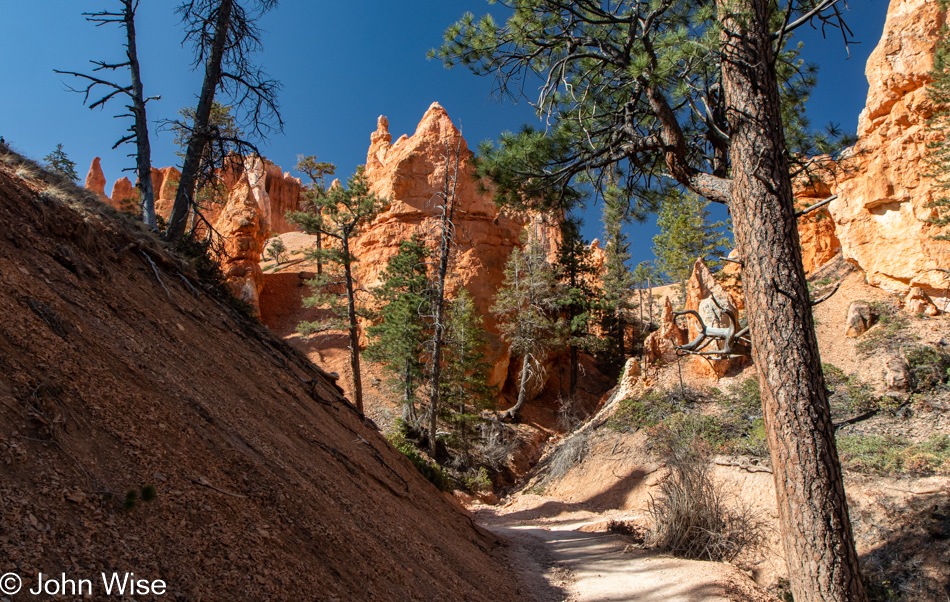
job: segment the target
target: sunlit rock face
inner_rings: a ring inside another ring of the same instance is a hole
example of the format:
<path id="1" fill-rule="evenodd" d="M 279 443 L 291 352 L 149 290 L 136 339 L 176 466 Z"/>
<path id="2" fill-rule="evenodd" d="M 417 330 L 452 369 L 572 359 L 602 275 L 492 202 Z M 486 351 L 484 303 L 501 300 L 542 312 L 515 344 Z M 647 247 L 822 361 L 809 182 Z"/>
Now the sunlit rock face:
<path id="1" fill-rule="evenodd" d="M 919 287 L 930 296 L 944 298 L 948 283 L 946 275 L 935 269 L 946 268 L 950 259 L 950 244 L 932 239 L 937 230 L 926 221 L 936 215 L 928 206 L 935 194 L 931 181 L 923 175 L 927 170 L 922 158 L 926 143 L 925 123 L 933 110 L 925 95 L 939 30 L 947 18 L 935 0 L 891 0 L 882 38 L 868 60 L 866 72 L 870 86 L 866 107 L 861 114 L 858 129 L 859 140 L 851 160 L 843 164 L 834 187 L 838 197 L 829 207 L 845 258 L 860 266 L 867 274 L 868 283 L 896 293 L 905 294 L 913 287 Z"/>
<path id="2" fill-rule="evenodd" d="M 504 267 L 513 248 L 519 244 L 521 233 L 525 226 L 550 250 L 556 248 L 559 238 L 556 227 L 550 220 L 540 217 L 526 218 L 499 211 L 490 192 L 478 190 L 469 161 L 473 155 L 462 135 L 442 106 L 434 102 L 424 114 L 412 136 L 403 135 L 393 143 L 386 117 L 380 116 L 367 153 L 366 173 L 374 193 L 389 200 L 385 208 L 358 239 L 354 251 L 359 260 L 357 270 L 364 288 L 371 289 L 380 284 L 380 275 L 390 258 L 398 253 L 400 243 L 417 233 L 429 239 L 438 230 L 437 221 L 441 215 L 444 192 L 454 193 L 456 200 L 455 220 L 457 253 L 450 267 L 449 295 L 454 296 L 458 289 L 464 287 L 472 294 L 478 312 L 485 316 L 485 327 L 490 339 L 487 359 L 493 366 L 491 383 L 501 387 L 507 375 L 510 357 L 507 347 L 500 339 L 490 309 L 497 291 L 504 279 Z"/>
<path id="3" fill-rule="evenodd" d="M 85 180 L 85 188 L 91 192 L 95 193 L 101 200 L 109 201 L 105 194 L 105 190 L 106 180 L 101 167 L 101 158 L 95 157 L 91 164 Z"/>
<path id="4" fill-rule="evenodd" d="M 453 296 L 462 286 L 471 293 L 479 313 L 485 316 L 485 326 L 489 335 L 488 360 L 493 366 L 491 383 L 500 387 L 507 375 L 510 358 L 507 346 L 501 340 L 490 310 L 496 292 L 504 280 L 504 268 L 512 249 L 518 244 L 525 220 L 499 211 L 489 192 L 479 191 L 472 177 L 471 150 L 443 107 L 434 102 L 425 113 L 412 136 L 403 135 L 393 143 L 387 118 L 380 116 L 366 156 L 366 173 L 374 193 L 390 201 L 357 241 L 355 252 L 359 258 L 358 271 L 363 287 L 370 289 L 380 284 L 379 276 L 390 259 L 399 252 L 399 243 L 417 234 L 430 238 L 438 229 L 437 223 L 442 211 L 442 195 L 446 190 L 446 177 L 456 197 L 457 254 L 450 268 L 449 295 Z M 547 225 L 540 220 L 535 226 L 539 236 L 550 238 Z"/>

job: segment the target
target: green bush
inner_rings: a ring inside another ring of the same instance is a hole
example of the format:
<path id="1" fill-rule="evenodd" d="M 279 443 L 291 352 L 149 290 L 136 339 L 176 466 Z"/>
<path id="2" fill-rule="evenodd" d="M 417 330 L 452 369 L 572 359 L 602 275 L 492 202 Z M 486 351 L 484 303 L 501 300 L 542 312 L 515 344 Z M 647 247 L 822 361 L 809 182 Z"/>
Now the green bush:
<path id="1" fill-rule="evenodd" d="M 477 470 L 473 469 L 469 471 L 462 477 L 463 485 L 467 491 L 474 493 L 488 492 L 492 490 L 492 483 L 485 467 L 479 467 Z"/>
<path id="2" fill-rule="evenodd" d="M 650 391 L 643 398 L 624 400 L 609 425 L 616 430 L 623 430 L 628 428 L 649 429 L 653 438 L 659 432 L 658 427 L 673 430 L 691 438 L 696 437 L 718 453 L 735 453 L 763 457 L 768 456 L 768 451 L 761 405 L 761 397 L 757 379 L 750 378 L 731 388 L 728 395 L 715 390 L 703 391 L 692 389 L 681 392 L 678 388 L 665 391 Z M 698 413 L 698 405 L 704 401 L 718 401 L 722 412 L 705 414 Z"/>
<path id="3" fill-rule="evenodd" d="M 855 374 L 846 375 L 842 369 L 830 364 L 823 364 L 822 366 L 827 387 L 830 393 L 829 398 L 833 418 L 842 418 L 875 410 L 885 409 L 889 405 L 889 401 L 875 394 L 873 389 L 869 384 L 864 382 Z"/>
<path id="4" fill-rule="evenodd" d="M 930 391 L 946 383 L 950 377 L 950 353 L 936 347 L 925 345 L 909 348 L 905 353 L 905 358 L 913 373 L 916 390 L 923 392 Z"/>
<path id="5" fill-rule="evenodd" d="M 920 443 L 911 443 L 901 438 L 891 435 L 848 435 L 837 438 L 837 447 L 843 463 L 848 469 L 862 473 L 884 475 L 908 475 L 923 476 L 937 474 L 950 474 L 950 435 L 933 435 L 927 440 Z"/>
<path id="6" fill-rule="evenodd" d="M 451 481 L 444 469 L 436 463 L 428 460 L 422 456 L 413 444 L 404 438 L 400 433 L 390 436 L 390 441 L 396 449 L 405 455 L 420 473 L 442 491 L 451 491 Z"/>
<path id="7" fill-rule="evenodd" d="M 616 430 L 648 428 L 654 427 L 671 415 L 687 410 L 691 405 L 705 397 L 702 392 L 690 389 L 684 391 L 676 390 L 650 390 L 641 398 L 632 398 L 621 401 L 617 411 L 612 418 L 610 424 Z"/>

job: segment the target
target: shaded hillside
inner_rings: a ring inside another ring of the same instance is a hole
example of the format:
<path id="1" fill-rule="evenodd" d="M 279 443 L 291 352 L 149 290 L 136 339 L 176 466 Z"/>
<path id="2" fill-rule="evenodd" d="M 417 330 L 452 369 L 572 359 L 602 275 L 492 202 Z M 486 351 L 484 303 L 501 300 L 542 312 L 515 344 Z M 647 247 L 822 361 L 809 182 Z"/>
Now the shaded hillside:
<path id="1" fill-rule="evenodd" d="M 520 600 L 517 585 L 492 555 L 500 542 L 477 527 L 372 428 L 360 420 L 328 376 L 276 338 L 206 292 L 192 292 L 193 275 L 148 237 L 94 199 L 78 200 L 73 186 L 49 187 L 14 156 L 0 153 L 0 418 L 0 573 L 15 572 L 26 578 L 63 572 L 74 578 L 98 578 L 99 571 L 133 571 L 138 578 L 165 580 L 170 593 L 162 599 L 213 600 Z M 154 487 L 154 500 L 123 509 L 128 491 L 150 498 Z M 142 250 L 156 263 L 160 283 Z"/>

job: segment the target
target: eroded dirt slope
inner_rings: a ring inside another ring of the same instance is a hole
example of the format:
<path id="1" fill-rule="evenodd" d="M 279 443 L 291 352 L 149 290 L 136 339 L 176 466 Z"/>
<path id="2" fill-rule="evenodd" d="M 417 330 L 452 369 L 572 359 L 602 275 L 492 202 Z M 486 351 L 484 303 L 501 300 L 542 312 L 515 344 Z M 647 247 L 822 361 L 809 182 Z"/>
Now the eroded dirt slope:
<path id="1" fill-rule="evenodd" d="M 41 176 L 31 177 L 8 154 L 0 168 L 0 464 L 0 573 L 17 572 L 34 588 L 38 572 L 88 579 L 104 571 L 133 571 L 138 578 L 163 579 L 170 589 L 164 600 L 509 600 L 526 596 L 499 563 L 499 540 L 482 530 L 429 483 L 369 425 L 360 420 L 329 377 L 282 342 L 203 291 L 197 296 L 180 275 L 189 275 L 144 234 L 95 201 L 69 200 L 70 187 L 49 191 Z M 153 486 L 156 499 L 123 509 L 127 491 L 150 494 Z M 139 247 L 147 247 L 160 275 L 161 284 Z"/>

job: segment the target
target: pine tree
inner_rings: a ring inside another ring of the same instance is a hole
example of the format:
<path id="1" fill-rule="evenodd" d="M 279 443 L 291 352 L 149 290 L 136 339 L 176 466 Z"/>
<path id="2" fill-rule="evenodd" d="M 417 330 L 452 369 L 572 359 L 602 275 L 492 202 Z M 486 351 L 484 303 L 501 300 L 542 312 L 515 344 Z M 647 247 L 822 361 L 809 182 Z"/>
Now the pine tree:
<path id="1" fill-rule="evenodd" d="M 415 425 L 418 421 L 415 404 L 416 390 L 422 381 L 424 373 L 423 347 L 427 337 L 427 328 L 422 316 L 425 312 L 429 287 L 427 268 L 428 251 L 419 236 L 415 235 L 409 240 L 400 242 L 400 251 L 390 259 L 380 276 L 382 284 L 372 292 L 378 308 L 377 318 L 382 322 L 367 329 L 367 334 L 371 340 L 366 350 L 367 357 L 383 364 L 392 376 L 393 385 L 401 392 L 403 407 L 402 419 L 408 424 Z"/>
<path id="2" fill-rule="evenodd" d="M 608 336 L 607 355 L 607 365 L 615 369 L 622 368 L 626 355 L 629 351 L 625 341 L 625 337 L 633 278 L 626 262 L 630 260 L 629 243 L 627 237 L 622 228 L 628 220 L 625 209 L 626 201 L 614 194 L 605 195 L 603 213 L 604 235 L 604 272 L 602 290 L 602 298 L 601 327 Z"/>
<path id="3" fill-rule="evenodd" d="M 207 126 L 211 133 L 200 154 L 193 201 L 191 230 L 197 223 L 199 213 L 210 208 L 214 205 L 222 205 L 227 202 L 227 189 L 220 176 L 222 171 L 240 173 L 243 168 L 244 156 L 239 153 L 244 149 L 241 142 L 246 135 L 234 116 L 232 107 L 213 100 Z M 196 107 L 183 107 L 177 112 L 181 118 L 166 125 L 173 133 L 173 143 L 178 149 L 174 154 L 184 161 L 194 131 L 196 114 Z"/>
<path id="4" fill-rule="evenodd" d="M 217 92 L 223 92 L 231 102 L 221 104 L 236 107 L 252 137 L 262 139 L 266 133 L 283 128 L 276 97 L 281 85 L 270 78 L 250 60 L 253 53 L 261 48 L 261 30 L 256 23 L 264 14 L 277 6 L 277 0 L 183 0 L 176 11 L 182 16 L 186 41 L 192 42 L 195 52 L 195 68 L 204 67 L 204 76 L 193 120 L 189 123 L 177 122 L 190 131 L 184 157 L 179 185 L 165 235 L 169 241 L 178 244 L 186 232 L 188 215 L 196 205 L 195 193 L 202 188 L 202 161 L 208 146 L 226 143 L 239 155 L 260 154 L 252 143 L 245 139 L 226 139 L 210 120 Z"/>
<path id="5" fill-rule="evenodd" d="M 43 159 L 45 163 L 45 168 L 51 172 L 59 174 L 73 182 L 77 181 L 79 177 L 76 171 L 76 163 L 71 160 L 63 149 L 63 145 L 59 143 L 54 150 Z"/>
<path id="6" fill-rule="evenodd" d="M 679 283 L 683 302 L 686 296 L 686 282 L 690 276 L 693 265 L 697 258 L 703 258 L 711 269 L 721 263 L 714 259 L 704 259 L 710 255 L 724 255 L 731 245 L 729 239 L 721 233 L 726 224 L 720 221 L 709 223 L 708 201 L 694 194 L 668 194 L 660 208 L 657 222 L 661 232 L 653 238 L 653 250 L 656 257 L 656 267 L 673 281 Z"/>
<path id="7" fill-rule="evenodd" d="M 311 183 L 305 186 L 304 196 L 312 202 L 312 199 L 325 195 L 327 190 L 326 178 L 335 174 L 336 166 L 327 162 L 318 162 L 315 155 L 298 155 L 298 161 L 294 169 L 307 175 Z M 318 252 L 322 249 L 322 234 L 317 231 L 315 245 Z M 317 259 L 317 273 L 322 275 L 322 259 Z M 320 212 L 318 204 L 314 210 Z"/>
<path id="8" fill-rule="evenodd" d="M 447 319 L 440 387 L 444 406 L 450 413 L 450 418 L 457 426 L 466 464 L 470 464 L 470 447 L 469 426 L 479 418 L 479 410 L 491 407 L 492 390 L 488 382 L 488 376 L 491 366 L 485 359 L 484 347 L 486 343 L 482 317 L 478 315 L 472 296 L 466 289 L 462 288 L 455 299 L 448 304 Z"/>
<path id="9" fill-rule="evenodd" d="M 287 251 L 286 245 L 279 236 L 275 236 L 270 244 L 266 248 L 267 255 L 274 260 L 276 266 L 280 265 L 282 255 Z"/>
<path id="10" fill-rule="evenodd" d="M 761 386 L 785 556 L 792 593 L 798 602 L 866 599 L 855 549 L 815 330 L 797 230 L 790 171 L 808 142 L 797 135 L 804 129 L 804 103 L 814 83 L 814 72 L 802 65 L 791 39 L 794 31 L 816 20 L 839 27 L 847 43 L 849 33 L 834 0 L 716 0 L 712 2 L 562 2 L 558 0 L 511 0 L 502 25 L 489 15 L 477 20 L 470 12 L 445 31 L 445 43 L 432 53 L 449 66 L 460 64 L 495 80 L 494 88 L 502 94 L 520 95 L 528 82 L 541 82 L 534 105 L 545 118 L 545 131 L 525 129 L 480 149 L 479 174 L 492 179 L 496 198 L 502 202 L 569 207 L 590 186 L 601 190 L 609 180 L 604 172 L 619 173 L 634 216 L 650 209 L 658 189 L 671 184 L 729 207 L 743 271 L 745 304 Z"/>
<path id="11" fill-rule="evenodd" d="M 590 248 L 580 235 L 581 220 L 568 215 L 560 224 L 561 240 L 558 250 L 557 276 L 560 283 L 558 298 L 558 303 L 566 317 L 565 341 L 569 357 L 569 387 L 568 398 L 572 401 L 576 399 L 578 380 L 579 350 L 593 351 L 597 345 L 595 337 L 591 334 L 592 314 L 597 297 L 593 286 L 594 268 L 590 261 Z"/>
<path id="12" fill-rule="evenodd" d="M 446 328 L 447 279 L 449 274 L 449 265 L 455 253 L 456 233 L 455 215 L 458 202 L 457 192 L 460 172 L 459 168 L 462 161 L 462 139 L 460 135 L 453 145 L 449 139 L 443 140 L 443 166 L 440 187 L 432 197 L 440 214 L 436 218 L 437 237 L 436 264 L 433 276 L 431 311 L 432 331 L 429 350 L 430 354 L 429 391 L 429 452 L 435 458 L 437 442 L 437 426 L 440 402 L 442 359 L 442 350 Z"/>
<path id="13" fill-rule="evenodd" d="M 303 300 L 308 307 L 320 306 L 329 308 L 335 319 L 325 323 L 305 322 L 300 325 L 301 332 L 317 332 L 342 326 L 348 330 L 350 346 L 350 365 L 353 375 L 353 398 L 360 416 L 364 414 L 360 368 L 360 356 L 357 316 L 356 284 L 352 268 L 356 260 L 351 251 L 352 244 L 359 236 L 363 227 L 375 217 L 384 205 L 383 201 L 370 192 L 363 166 L 359 166 L 354 175 L 349 178 L 346 186 L 333 186 L 324 195 L 314 197 L 312 210 L 287 213 L 288 220 L 299 225 L 309 234 L 319 233 L 339 241 L 339 246 L 310 251 L 307 259 L 314 260 L 320 259 L 334 269 L 317 277 L 310 282 L 313 295 Z M 339 296 L 327 291 L 329 285 L 343 285 L 346 307 L 341 307 Z"/>
<path id="14" fill-rule="evenodd" d="M 556 275 L 552 266 L 547 262 L 543 249 L 536 241 L 530 240 L 523 249 L 514 248 L 505 268 L 505 280 L 502 288 L 498 291 L 492 311 L 498 319 L 498 327 L 504 340 L 509 344 L 512 355 L 522 357 L 522 363 L 518 385 L 518 396 L 516 404 L 505 413 L 504 418 L 516 420 L 526 401 L 526 387 L 532 370 L 540 370 L 540 355 L 544 350 L 556 347 L 563 336 L 564 324 L 559 317 L 559 309 Z"/>
<path id="15" fill-rule="evenodd" d="M 932 79 L 926 90 L 928 99 L 934 104 L 934 111 L 926 126 L 928 136 L 927 151 L 924 157 L 929 172 L 923 175 L 932 179 L 937 195 L 926 207 L 936 208 L 937 216 L 928 221 L 941 229 L 950 225 L 950 163 L 950 43 L 948 39 L 950 28 L 945 24 L 941 29 L 941 34 L 935 52 L 933 65 L 930 75 Z M 938 240 L 950 240 L 950 233 L 944 232 L 933 237 Z"/>

